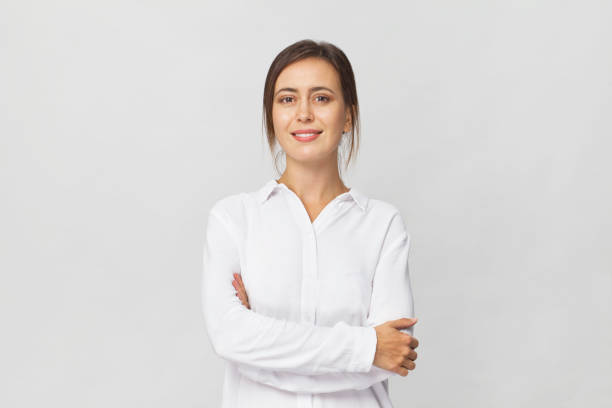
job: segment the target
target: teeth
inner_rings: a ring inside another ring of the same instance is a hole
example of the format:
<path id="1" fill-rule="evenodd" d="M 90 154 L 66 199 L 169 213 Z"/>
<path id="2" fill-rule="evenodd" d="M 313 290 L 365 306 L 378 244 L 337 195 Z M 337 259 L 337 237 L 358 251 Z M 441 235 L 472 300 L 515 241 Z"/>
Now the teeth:
<path id="1" fill-rule="evenodd" d="M 300 134 L 295 134 L 296 136 L 301 137 L 307 137 L 311 136 L 315 134 L 318 134 L 316 133 L 302 133 Z"/>

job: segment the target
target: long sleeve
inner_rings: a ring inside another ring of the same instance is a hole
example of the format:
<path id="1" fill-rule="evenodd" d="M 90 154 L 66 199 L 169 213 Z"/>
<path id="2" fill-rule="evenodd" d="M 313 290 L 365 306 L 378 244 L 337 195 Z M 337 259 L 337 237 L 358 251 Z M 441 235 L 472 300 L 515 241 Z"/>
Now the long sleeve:
<path id="1" fill-rule="evenodd" d="M 413 298 L 409 274 L 408 259 L 410 244 L 410 238 L 400 214 L 396 213 L 391 220 L 387 234 L 375 272 L 373 279 L 372 294 L 367 323 L 367 327 L 374 327 L 387 321 L 407 317 L 414 317 Z M 368 372 L 362 373 L 354 373 L 348 372 L 319 375 L 303 375 L 255 368 L 239 364 L 238 369 L 242 374 L 251 379 L 283 390 L 299 392 L 323 393 L 352 389 L 356 390 L 363 389 L 399 374 L 372 365 Z M 413 327 L 400 330 L 409 334 L 413 335 Z"/>
<path id="2" fill-rule="evenodd" d="M 216 353 L 224 359 L 256 368 L 310 375 L 346 372 L 367 372 L 371 368 L 376 346 L 376 334 L 374 329 L 369 327 L 353 326 L 340 322 L 332 327 L 323 327 L 308 323 L 280 320 L 256 313 L 244 306 L 236 296 L 232 281 L 234 272 L 240 272 L 240 261 L 237 234 L 231 219 L 223 209 L 215 205 L 209 214 L 204 247 L 202 287 L 202 306 L 208 336 Z"/>

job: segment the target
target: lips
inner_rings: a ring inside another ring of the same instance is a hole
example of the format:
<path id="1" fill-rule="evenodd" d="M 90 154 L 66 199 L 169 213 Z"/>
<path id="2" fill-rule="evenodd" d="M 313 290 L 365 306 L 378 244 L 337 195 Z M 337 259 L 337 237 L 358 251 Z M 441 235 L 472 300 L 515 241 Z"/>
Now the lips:
<path id="1" fill-rule="evenodd" d="M 312 129 L 302 129 L 304 130 L 299 130 L 291 133 L 294 139 L 300 142 L 310 142 L 318 138 L 318 137 L 322 132 L 323 131 Z"/>
<path id="2" fill-rule="evenodd" d="M 292 135 L 296 136 L 300 136 L 304 137 L 313 135 L 314 134 L 318 134 L 322 133 L 322 130 L 312 129 L 301 129 L 303 130 L 298 130 L 294 132 L 292 132 Z"/>

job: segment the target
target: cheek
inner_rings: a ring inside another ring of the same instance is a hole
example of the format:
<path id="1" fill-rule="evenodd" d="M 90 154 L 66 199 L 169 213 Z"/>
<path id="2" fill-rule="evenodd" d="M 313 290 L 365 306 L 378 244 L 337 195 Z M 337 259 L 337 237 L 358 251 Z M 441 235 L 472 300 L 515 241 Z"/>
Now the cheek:
<path id="1" fill-rule="evenodd" d="M 286 131 L 291 122 L 291 116 L 289 113 L 280 111 L 273 111 L 272 118 L 274 127 L 277 132 L 281 132 Z"/>
<path id="2" fill-rule="evenodd" d="M 319 119 L 323 121 L 328 128 L 341 131 L 344 125 L 345 118 L 342 110 L 338 109 L 328 110 L 322 110 L 318 114 Z"/>

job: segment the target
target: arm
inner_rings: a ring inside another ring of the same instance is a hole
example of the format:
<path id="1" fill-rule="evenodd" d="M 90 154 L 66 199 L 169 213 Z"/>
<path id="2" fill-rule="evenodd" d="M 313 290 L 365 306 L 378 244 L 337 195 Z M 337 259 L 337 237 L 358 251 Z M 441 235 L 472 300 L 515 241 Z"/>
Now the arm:
<path id="1" fill-rule="evenodd" d="M 373 328 L 353 326 L 340 322 L 332 327 L 315 326 L 311 323 L 301 323 L 277 319 L 253 312 L 245 307 L 236 296 L 232 283 L 234 272 L 240 272 L 239 252 L 231 220 L 222 208 L 215 206 L 210 212 L 207 225 L 203 259 L 202 304 L 207 333 L 215 352 L 222 358 L 256 368 L 311 375 L 344 372 L 366 372 L 371 368 L 376 346 L 376 334 Z"/>
<path id="2" fill-rule="evenodd" d="M 413 317 L 413 299 L 409 276 L 408 259 L 410 240 L 401 217 L 398 212 L 391 221 L 387 236 L 374 275 L 371 302 L 366 326 L 373 327 L 388 321 L 406 317 Z M 399 374 L 372 365 L 369 371 L 356 373 L 352 372 L 334 373 L 322 375 L 306 375 L 253 368 L 245 365 L 239 365 L 238 370 L 248 378 L 281 389 L 296 392 L 324 393 L 352 389 L 363 389 Z M 400 331 L 413 335 L 413 326 Z"/>

